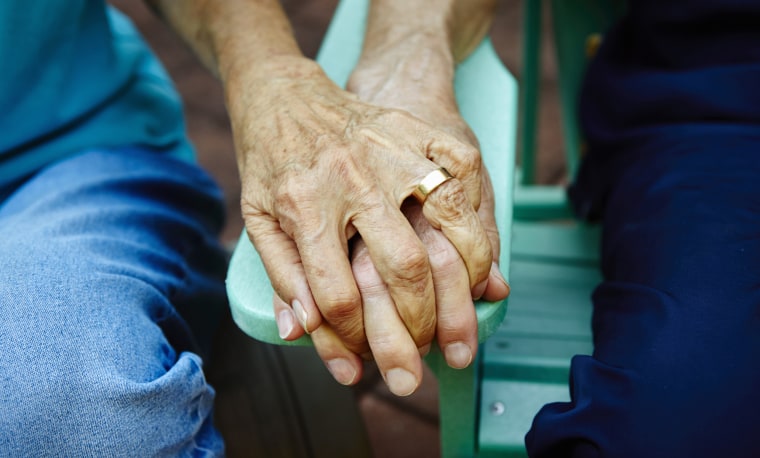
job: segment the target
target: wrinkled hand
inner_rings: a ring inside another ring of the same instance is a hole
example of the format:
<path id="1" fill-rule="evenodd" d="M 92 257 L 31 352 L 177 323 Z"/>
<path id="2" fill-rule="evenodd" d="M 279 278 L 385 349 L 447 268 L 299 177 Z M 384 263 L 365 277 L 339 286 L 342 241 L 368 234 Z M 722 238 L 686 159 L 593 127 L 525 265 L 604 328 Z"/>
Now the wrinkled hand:
<path id="1" fill-rule="evenodd" d="M 471 291 L 468 285 L 466 271 L 462 258 L 448 240 L 422 217 L 420 204 L 414 203 L 404 208 L 405 212 L 427 249 L 431 265 L 436 297 L 436 340 L 449 366 L 458 369 L 467 367 L 475 356 L 478 346 L 478 329 L 473 299 L 500 300 L 508 295 L 509 288 L 498 270 L 498 234 L 493 217 L 493 194 L 488 174 L 484 173 L 482 202 L 479 212 L 488 231 L 492 246 L 496 246 L 494 261 L 488 281 L 476 290 Z M 407 331 L 395 312 L 392 299 L 362 246 L 358 244 L 353 257 L 353 270 L 362 295 L 367 336 L 373 356 L 391 391 L 398 395 L 409 395 L 418 387 L 422 379 L 422 362 L 414 347 Z M 323 359 L 335 359 L 335 355 L 321 353 Z M 326 344 L 321 346 L 335 349 L 339 346 Z"/>
<path id="2" fill-rule="evenodd" d="M 457 176 L 478 176 L 480 164 L 477 150 L 405 112 L 375 107 L 336 87 L 315 64 L 307 66 L 302 61 L 283 63 L 293 73 L 257 82 L 255 90 L 227 92 L 243 188 L 241 204 L 248 234 L 259 252 L 277 296 L 291 307 L 304 330 L 318 332 L 323 318 L 345 347 L 358 355 L 368 351 L 361 297 L 349 259 L 348 240 L 358 232 L 409 336 L 416 348 L 426 349 L 436 333 L 435 292 L 427 251 L 400 208 L 420 180 L 441 165 Z M 430 194 L 423 208 L 424 218 L 447 238 L 462 256 L 469 289 L 487 280 L 492 258 L 491 244 L 472 203 L 480 200 L 480 187 L 450 179 Z M 294 331 L 286 309 L 277 309 L 281 333 L 287 337 Z"/>
<path id="3" fill-rule="evenodd" d="M 498 270 L 499 237 L 494 216 L 494 200 L 493 191 L 487 171 L 481 170 L 481 202 L 478 215 L 488 235 L 493 251 L 493 262 L 488 280 L 471 288 L 463 258 L 442 232 L 431 226 L 423 216 L 422 206 L 415 202 L 407 202 L 402 209 L 427 251 L 432 273 L 436 303 L 435 312 L 428 317 L 435 322 L 436 338 L 449 365 L 455 368 L 464 368 L 470 364 L 477 351 L 477 320 L 472 299 L 482 297 L 487 300 L 502 300 L 509 294 L 509 288 Z M 371 353 L 392 392 L 398 395 L 407 395 L 416 390 L 422 380 L 422 363 L 420 355 L 426 353 L 429 347 L 418 349 L 399 314 L 394 301 L 373 262 L 364 240 L 358 239 L 352 249 L 352 269 L 362 298 L 365 329 Z M 319 354 L 337 381 L 344 384 L 352 384 L 360 379 L 362 368 L 361 358 L 349 349 L 328 325 L 324 325 L 312 332 L 312 339 Z M 434 121 L 436 126 L 461 142 L 476 146 L 477 140 L 458 113 L 426 104 L 410 108 Z M 276 297 L 275 310 L 287 314 L 287 305 Z M 302 334 L 297 330 L 288 338 L 296 338 Z"/>
<path id="4" fill-rule="evenodd" d="M 458 204 L 478 208 L 478 217 L 487 234 L 492 251 L 490 276 L 478 284 L 470 281 L 466 262 L 470 253 L 461 250 L 441 231 L 429 223 L 425 216 L 430 200 L 423 205 L 408 201 L 403 207 L 404 213 L 425 248 L 430 266 L 435 304 L 433 308 L 417 304 L 419 313 L 426 319 L 425 325 L 434 329 L 445 357 L 451 367 L 462 368 L 470 364 L 477 350 L 477 321 L 472 298 L 482 297 L 488 300 L 501 300 L 509 294 L 509 288 L 498 270 L 499 238 L 494 217 L 493 192 L 487 173 L 480 169 L 480 158 L 475 137 L 459 114 L 448 84 L 432 85 L 427 78 L 424 87 L 415 86 L 413 79 L 403 70 L 388 77 L 383 68 L 400 68 L 375 62 L 371 65 L 357 68 L 348 87 L 364 100 L 412 113 L 411 119 L 423 119 L 436 128 L 433 134 L 467 147 L 470 154 L 457 156 L 453 161 L 451 156 L 426 155 L 448 169 L 471 189 L 474 185 L 480 192 L 476 198 Z M 362 312 L 367 342 L 356 351 L 329 323 L 312 330 L 311 336 L 318 353 L 338 382 L 351 385 L 360 379 L 363 367 L 361 359 L 374 358 L 391 391 L 398 395 L 408 395 L 415 391 L 422 379 L 422 356 L 428 351 L 429 345 L 421 345 L 404 319 L 403 306 L 396 301 L 373 258 L 366 239 L 357 237 L 351 253 L 352 269 L 363 304 Z M 292 311 L 287 303 L 275 296 L 275 312 L 286 323 Z M 289 340 L 299 337 L 303 332 L 299 326 L 289 326 L 286 330 L 281 327 L 282 336 Z"/>
<path id="5" fill-rule="evenodd" d="M 403 209 L 427 250 L 431 265 L 436 297 L 437 341 L 447 362 L 451 367 L 460 369 L 469 366 L 477 352 L 477 319 L 472 299 L 501 300 L 509 294 L 509 287 L 498 270 L 499 248 L 499 236 L 495 221 L 493 189 L 487 171 L 482 169 L 480 175 L 471 177 L 481 186 L 481 203 L 477 213 L 488 234 L 493 251 L 493 262 L 488 280 L 472 288 L 468 287 L 466 270 L 463 260 L 467 255 L 457 251 L 450 241 L 421 217 L 420 205 L 415 203 Z M 477 139 L 456 108 L 450 83 L 438 80 L 439 84 L 431 84 L 431 78 L 420 80 L 414 77 L 415 59 L 393 57 L 392 53 L 389 57 L 397 70 L 390 74 L 383 70 L 388 64 L 378 66 L 377 61 L 360 64 L 349 85 L 361 98 L 382 105 L 406 110 L 462 142 L 478 148 Z M 392 392 L 399 395 L 409 394 L 415 390 L 422 378 L 422 362 L 410 344 L 408 334 L 393 312 L 393 302 L 360 243 L 354 252 L 353 263 L 354 273 L 364 301 L 365 325 L 369 344 L 378 366 Z M 338 345 L 322 344 L 325 348 L 337 349 Z M 322 355 L 326 360 L 333 355 Z M 411 67 L 406 67 L 407 62 L 412 62 Z M 463 182 L 467 177 L 458 176 Z"/>
<path id="6" fill-rule="evenodd" d="M 436 338 L 447 362 L 452 368 L 464 368 L 470 364 L 477 351 L 477 322 L 473 299 L 502 300 L 509 294 L 509 287 L 498 270 L 499 238 L 494 217 L 494 197 L 488 174 L 484 172 L 482 204 L 478 212 L 494 249 L 494 260 L 488 280 L 478 291 L 470 291 L 465 266 L 456 250 L 440 231 L 433 228 L 424 218 L 419 204 L 413 203 L 404 206 L 403 210 L 428 251 L 435 289 L 436 305 Z M 365 328 L 371 353 L 391 391 L 402 396 L 413 393 L 422 381 L 422 362 L 418 351 L 396 309 L 394 302 L 374 265 L 362 240 L 357 240 L 352 253 L 352 268 L 362 296 Z M 356 383 L 361 377 L 362 365 L 360 357 L 346 347 L 328 325 L 323 324 L 312 333 L 312 339 L 319 354 L 337 381 L 346 385 Z M 288 305 L 275 297 L 275 311 L 288 310 Z M 289 338 L 298 338 L 303 332 L 294 332 Z"/>

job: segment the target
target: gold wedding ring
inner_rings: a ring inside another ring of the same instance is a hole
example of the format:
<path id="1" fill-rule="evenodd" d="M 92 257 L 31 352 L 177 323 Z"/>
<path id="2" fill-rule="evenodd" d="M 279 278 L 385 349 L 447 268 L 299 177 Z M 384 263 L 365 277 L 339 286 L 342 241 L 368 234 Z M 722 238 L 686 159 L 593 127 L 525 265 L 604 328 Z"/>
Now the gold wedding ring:
<path id="1" fill-rule="evenodd" d="M 412 194 L 421 204 L 425 202 L 429 194 L 442 184 L 454 177 L 444 168 L 442 167 L 431 172 L 425 176 L 413 191 Z"/>

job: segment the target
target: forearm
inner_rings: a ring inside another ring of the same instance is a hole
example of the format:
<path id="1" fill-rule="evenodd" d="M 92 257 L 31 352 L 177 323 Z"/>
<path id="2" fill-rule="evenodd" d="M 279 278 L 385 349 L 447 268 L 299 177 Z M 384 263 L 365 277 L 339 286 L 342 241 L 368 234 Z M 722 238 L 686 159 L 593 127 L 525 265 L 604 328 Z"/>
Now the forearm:
<path id="1" fill-rule="evenodd" d="M 448 107 L 455 107 L 452 85 L 455 64 L 465 58 L 480 42 L 490 26 L 496 0 L 446 0 L 424 1 L 402 0 L 372 0 L 362 56 L 348 87 L 366 100 L 382 102 L 386 106 L 410 109 L 415 100 L 436 101 Z"/>
<path id="2" fill-rule="evenodd" d="M 408 39 L 423 39 L 432 47 L 436 47 L 440 44 L 446 45 L 451 55 L 456 62 L 463 60 L 474 48 L 488 31 L 496 4 L 494 0 L 428 0 L 424 1 L 402 0 L 371 0 L 364 51 L 365 55 L 370 56 L 375 51 L 383 51 L 399 45 L 403 46 Z"/>
<path id="3" fill-rule="evenodd" d="M 316 64 L 303 56 L 295 40 L 290 24 L 278 0 L 146 0 L 184 40 L 209 70 L 223 81 L 225 87 L 242 85 L 271 77 L 296 75 L 300 72 L 315 70 Z"/>

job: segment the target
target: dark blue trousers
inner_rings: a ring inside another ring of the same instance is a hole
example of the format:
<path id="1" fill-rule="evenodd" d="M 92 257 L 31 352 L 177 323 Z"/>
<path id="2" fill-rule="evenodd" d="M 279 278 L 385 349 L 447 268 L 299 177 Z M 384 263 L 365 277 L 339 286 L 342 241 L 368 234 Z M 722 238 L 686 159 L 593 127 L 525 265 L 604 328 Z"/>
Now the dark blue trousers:
<path id="1" fill-rule="evenodd" d="M 594 355 L 575 357 L 571 370 L 571 403 L 550 404 L 540 411 L 527 438 L 528 452 L 536 457 L 760 457 L 760 283 L 760 148 L 760 138 L 716 135 L 652 142 L 649 146 L 655 154 L 645 154 L 628 164 L 608 194 L 603 223 L 603 283 L 593 292 Z"/>
<path id="2" fill-rule="evenodd" d="M 539 412 L 525 441 L 531 457 L 592 457 L 639 458 L 760 457 L 760 180 L 760 2 L 752 0 L 630 0 L 626 17 L 607 34 L 598 55 L 589 67 L 581 99 L 580 115 L 588 150 L 570 195 L 581 216 L 599 220 L 603 226 L 602 267 L 603 281 L 593 293 L 594 354 L 574 358 L 571 368 L 571 402 L 547 405 Z"/>

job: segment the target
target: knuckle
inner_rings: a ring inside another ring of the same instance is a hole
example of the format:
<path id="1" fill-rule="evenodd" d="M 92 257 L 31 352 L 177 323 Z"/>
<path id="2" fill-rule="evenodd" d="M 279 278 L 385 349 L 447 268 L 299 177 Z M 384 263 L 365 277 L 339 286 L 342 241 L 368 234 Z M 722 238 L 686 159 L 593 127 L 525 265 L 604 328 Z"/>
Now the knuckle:
<path id="1" fill-rule="evenodd" d="M 443 311 L 439 311 L 437 324 L 439 336 L 445 336 L 447 340 L 462 340 L 466 338 L 469 332 L 474 329 L 477 330 L 477 319 L 471 305 L 466 307 L 450 307 Z"/>
<path id="2" fill-rule="evenodd" d="M 273 193 L 273 202 L 276 215 L 284 231 L 292 235 L 301 227 L 305 221 L 311 221 L 308 217 L 315 205 L 314 196 L 317 195 L 315 183 L 308 180 L 303 180 L 293 177 L 281 181 L 280 184 Z"/>
<path id="3" fill-rule="evenodd" d="M 325 318 L 331 323 L 339 323 L 353 319 L 359 315 L 361 301 L 358 292 L 345 292 L 336 294 L 334 293 L 320 301 L 319 306 L 320 310 Z"/>
<path id="4" fill-rule="evenodd" d="M 268 235 L 264 230 L 263 226 L 260 221 L 256 218 L 243 213 L 242 215 L 246 232 L 248 237 L 254 244 L 258 243 Z"/>
<path id="5" fill-rule="evenodd" d="M 344 346 L 351 351 L 358 354 L 364 353 L 368 350 L 368 345 L 362 321 L 358 322 L 347 322 L 343 323 L 339 326 L 332 326 L 336 333 L 340 338 Z"/>
<path id="6" fill-rule="evenodd" d="M 477 149 L 479 150 L 480 146 L 478 139 L 474 132 L 469 126 L 465 124 L 463 128 L 463 134 L 467 141 L 473 146 Z"/>
<path id="7" fill-rule="evenodd" d="M 470 172 L 470 173 L 480 171 L 482 160 L 479 150 L 470 145 L 464 145 L 459 150 L 459 158 L 463 171 Z"/>
<path id="8" fill-rule="evenodd" d="M 320 304 L 320 310 L 323 316 L 337 334 L 343 339 L 345 343 L 351 350 L 355 350 L 360 345 L 365 342 L 364 325 L 361 313 L 360 300 L 358 293 L 356 295 L 352 294 L 337 296 L 324 300 Z"/>
<path id="9" fill-rule="evenodd" d="M 386 286 L 369 257 L 363 257 L 354 261 L 352 268 L 354 275 L 360 294 L 363 298 L 380 296 L 386 292 Z"/>
<path id="10" fill-rule="evenodd" d="M 440 344 L 444 345 L 458 341 L 467 341 L 471 332 L 477 333 L 477 324 L 475 324 L 475 330 L 470 332 L 469 329 L 460 322 L 448 321 L 438 321 L 437 338 Z"/>
<path id="11" fill-rule="evenodd" d="M 376 360 L 382 361 L 387 364 L 391 361 L 410 361 L 416 353 L 416 349 L 408 345 L 401 344 L 402 341 L 396 333 L 390 331 L 373 333 L 369 343 Z"/>
<path id="12" fill-rule="evenodd" d="M 260 205 L 246 194 L 242 194 L 240 200 L 241 215 L 250 234 L 252 232 L 256 232 L 266 226 L 266 222 L 271 219 L 271 215 L 269 213 L 262 209 Z"/>
<path id="13" fill-rule="evenodd" d="M 435 193 L 431 193 L 430 197 L 434 199 L 440 212 L 442 217 L 448 219 L 455 219 L 460 217 L 466 209 L 470 208 L 471 205 L 466 194 L 462 183 L 458 180 L 450 180 L 437 189 Z"/>
<path id="14" fill-rule="evenodd" d="M 441 155 L 446 156 L 447 167 L 458 177 L 464 176 L 467 174 L 479 171 L 482 165 L 482 157 L 479 149 L 470 142 L 460 136 L 446 136 L 442 138 L 437 138 L 431 141 L 428 149 L 432 151 L 437 151 L 437 155 Z"/>
<path id="15" fill-rule="evenodd" d="M 482 165 L 480 153 L 475 149 L 471 147 L 466 147 L 464 157 L 461 163 L 461 168 L 458 170 L 456 175 L 463 184 L 465 188 L 470 200 L 475 200 L 469 204 L 477 208 L 480 202 L 481 186 L 481 167 Z"/>
<path id="16" fill-rule="evenodd" d="M 360 277 L 365 280 L 368 281 L 377 276 L 377 271 L 369 255 L 368 251 L 363 246 L 356 250 L 360 253 L 354 255 L 351 266 L 355 277 L 356 278 Z"/>
<path id="17" fill-rule="evenodd" d="M 240 206 L 243 217 L 254 217 L 261 213 L 257 206 L 246 194 L 242 194 L 240 200 Z"/>
<path id="18" fill-rule="evenodd" d="M 296 209 L 300 208 L 303 202 L 307 201 L 313 197 L 318 188 L 316 181 L 306 179 L 297 174 L 296 176 L 290 176 L 280 181 L 279 185 L 275 188 L 274 195 L 274 203 L 280 209 Z"/>
<path id="19" fill-rule="evenodd" d="M 437 317 L 435 313 L 420 313 L 410 317 L 405 321 L 410 330 L 410 333 L 418 347 L 432 342 L 435 335 L 437 321 Z"/>
<path id="20" fill-rule="evenodd" d="M 254 245 L 259 250 L 269 247 L 278 246 L 280 231 L 278 230 L 279 226 L 276 221 L 272 216 L 253 207 L 246 203 L 241 203 L 242 215 L 247 236 Z"/>
<path id="21" fill-rule="evenodd" d="M 383 297 L 387 292 L 387 288 L 385 284 L 381 281 L 377 281 L 373 278 L 372 281 L 366 281 L 357 278 L 358 287 L 361 293 L 362 297 L 369 299 L 377 297 Z"/>
<path id="22" fill-rule="evenodd" d="M 347 351 L 356 353 L 361 352 L 365 352 L 369 349 L 365 340 L 362 344 L 352 344 L 343 340 L 330 325 L 323 325 L 313 331 L 311 335 L 314 346 L 323 362 L 336 357 L 345 357 Z"/>
<path id="23" fill-rule="evenodd" d="M 356 146 L 349 148 L 344 148 L 340 154 L 333 153 L 326 159 L 329 169 L 327 187 L 324 189 L 341 189 L 341 194 L 354 196 L 357 194 L 364 194 L 368 190 L 373 188 L 373 184 L 367 177 L 366 167 L 362 165 L 360 157 L 362 157 L 361 148 Z"/>
<path id="24" fill-rule="evenodd" d="M 403 244 L 391 255 L 390 264 L 394 278 L 390 279 L 390 282 L 405 285 L 423 283 L 427 281 L 429 274 L 429 259 L 426 250 L 416 244 Z"/>
<path id="25" fill-rule="evenodd" d="M 451 320 L 446 320 L 440 319 L 438 323 L 438 330 L 439 340 L 443 340 L 442 337 L 445 336 L 446 340 L 449 341 L 461 340 L 460 335 L 465 335 L 462 331 L 462 324 L 459 322 Z M 449 318 L 458 318 L 453 316 Z"/>
<path id="26" fill-rule="evenodd" d="M 460 265 L 461 258 L 455 247 L 449 242 L 447 240 L 436 237 L 436 239 L 429 242 L 427 246 L 429 262 L 432 268 L 445 273 L 455 268 Z"/>
<path id="27" fill-rule="evenodd" d="M 380 359 L 388 357 L 390 355 L 395 355 L 399 354 L 399 350 L 397 346 L 398 339 L 393 335 L 389 333 L 382 333 L 380 334 L 373 335 L 370 341 L 370 346 L 375 359 Z"/>

